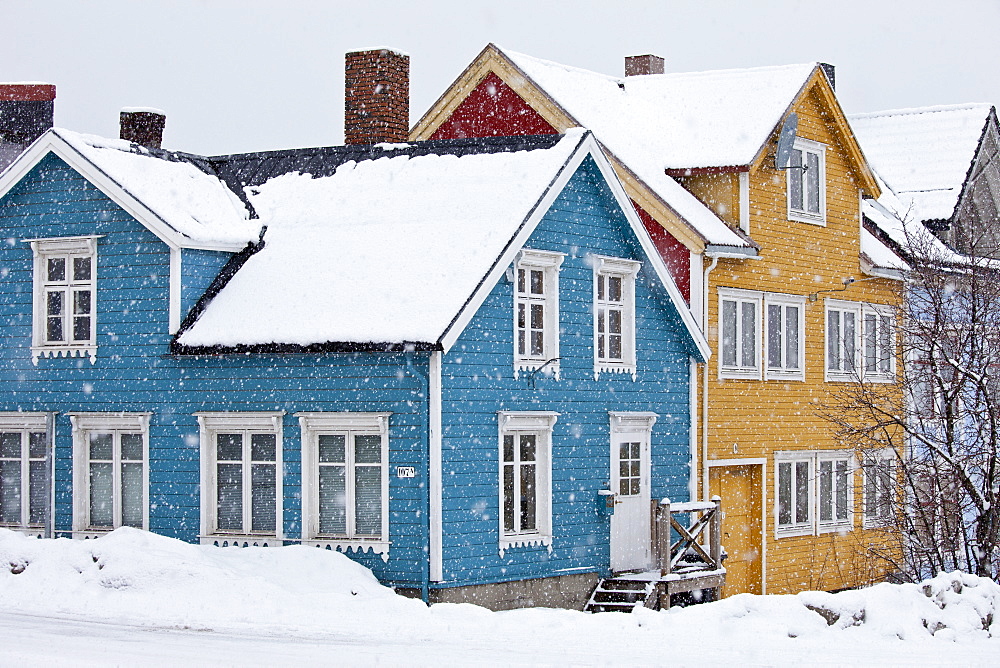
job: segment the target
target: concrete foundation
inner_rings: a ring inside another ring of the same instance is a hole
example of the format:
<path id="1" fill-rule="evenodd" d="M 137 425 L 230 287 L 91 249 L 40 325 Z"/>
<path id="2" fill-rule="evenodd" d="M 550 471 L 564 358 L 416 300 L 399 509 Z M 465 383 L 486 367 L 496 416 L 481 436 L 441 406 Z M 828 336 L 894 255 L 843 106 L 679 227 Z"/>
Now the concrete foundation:
<path id="1" fill-rule="evenodd" d="M 530 607 L 546 607 L 582 610 L 599 579 L 598 573 L 584 573 L 569 575 L 487 584 L 431 589 L 430 594 L 430 603 L 471 603 L 496 611 Z M 420 591 L 414 589 L 397 589 L 398 594 L 420 598 Z"/>

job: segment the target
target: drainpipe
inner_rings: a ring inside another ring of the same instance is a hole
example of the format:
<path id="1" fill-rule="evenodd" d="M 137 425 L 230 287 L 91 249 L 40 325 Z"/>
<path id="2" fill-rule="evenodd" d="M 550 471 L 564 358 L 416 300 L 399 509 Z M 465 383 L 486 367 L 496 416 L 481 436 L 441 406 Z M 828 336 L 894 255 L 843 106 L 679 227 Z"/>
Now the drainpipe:
<path id="1" fill-rule="evenodd" d="M 431 547 L 430 542 L 431 529 L 430 522 L 430 455 L 429 451 L 430 437 L 430 415 L 429 376 L 414 366 L 412 351 L 406 351 L 405 356 L 407 373 L 420 382 L 425 407 L 425 411 L 421 411 L 421 430 L 424 436 L 424 444 L 422 448 L 422 453 L 425 462 L 424 479 L 424 491 L 422 502 L 422 511 L 425 521 L 425 534 L 426 538 L 425 549 L 426 558 L 424 567 L 421 574 L 421 597 L 424 603 L 429 605 Z"/>
<path id="2" fill-rule="evenodd" d="M 708 430 L 709 416 L 709 362 L 706 361 L 703 367 L 702 400 L 702 454 L 701 458 L 702 472 L 702 498 L 705 502 L 709 500 Z M 703 320 L 703 332 L 708 340 L 709 304 L 710 295 L 709 290 L 709 275 L 717 265 L 719 258 L 713 255 L 711 264 L 705 269 L 703 283 L 704 288 L 703 293 L 704 297 L 702 314 Z"/>

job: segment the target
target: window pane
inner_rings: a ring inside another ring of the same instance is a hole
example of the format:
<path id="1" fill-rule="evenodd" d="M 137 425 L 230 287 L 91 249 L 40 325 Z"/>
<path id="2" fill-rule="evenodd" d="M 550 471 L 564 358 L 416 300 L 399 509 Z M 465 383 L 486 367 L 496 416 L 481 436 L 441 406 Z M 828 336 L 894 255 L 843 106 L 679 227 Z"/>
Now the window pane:
<path id="1" fill-rule="evenodd" d="M 46 463 L 42 461 L 30 461 L 29 492 L 29 524 L 39 525 L 44 523 L 47 500 L 47 491 L 46 484 L 47 474 Z"/>
<path id="2" fill-rule="evenodd" d="M 355 447 L 355 463 L 381 463 L 382 439 L 380 435 L 357 435 L 354 437 Z"/>
<path id="3" fill-rule="evenodd" d="M 343 535 L 347 533 L 346 516 L 346 487 L 345 466 L 320 466 L 319 471 L 319 533 L 324 534 Z"/>
<path id="4" fill-rule="evenodd" d="M 843 323 L 844 363 L 844 370 L 849 371 L 854 371 L 855 367 L 856 351 L 856 337 L 855 314 L 851 312 L 843 312 Z"/>
<path id="5" fill-rule="evenodd" d="M 143 461 L 143 443 L 142 434 L 132 433 L 123 433 L 120 437 L 121 459 L 127 461 Z"/>
<path id="6" fill-rule="evenodd" d="M 64 341 L 63 322 L 62 316 L 63 310 L 63 292 L 47 292 L 47 313 L 49 317 L 46 318 L 46 340 L 51 341 Z"/>
<path id="7" fill-rule="evenodd" d="M 91 279 L 91 257 L 75 257 L 73 260 L 73 278 L 77 281 L 87 281 Z"/>
<path id="8" fill-rule="evenodd" d="M 806 152 L 808 168 L 805 173 L 808 193 L 808 212 L 816 214 L 820 214 L 820 178 L 819 157 L 818 153 Z"/>
<path id="9" fill-rule="evenodd" d="M 603 275 L 598 275 L 597 280 L 597 300 L 605 300 L 605 286 L 607 277 Z"/>
<path id="10" fill-rule="evenodd" d="M 622 334 L 622 312 L 618 309 L 609 309 L 608 314 L 608 332 L 615 334 Z"/>
<path id="11" fill-rule="evenodd" d="M 865 487 L 865 515 L 870 518 L 876 516 L 877 500 L 877 468 L 875 462 L 864 465 Z"/>
<path id="12" fill-rule="evenodd" d="M 381 467 L 371 466 L 357 466 L 355 470 L 355 513 L 356 531 L 358 535 L 381 536 L 381 531 L 382 502 L 381 497 Z"/>
<path id="13" fill-rule="evenodd" d="M 47 456 L 48 444 L 45 432 L 34 432 L 29 435 L 29 456 L 32 458 L 43 458 Z"/>
<path id="14" fill-rule="evenodd" d="M 111 463 L 91 463 L 90 468 L 90 525 L 96 527 L 113 527 L 113 471 Z"/>
<path id="15" fill-rule="evenodd" d="M 319 448 L 319 461 L 322 463 L 341 463 L 345 462 L 345 449 L 346 437 L 342 435 L 323 434 L 318 436 Z"/>
<path id="16" fill-rule="evenodd" d="M 890 373 L 893 355 L 891 324 L 891 319 L 887 316 L 880 316 L 879 349 L 879 371 L 885 373 Z"/>
<path id="17" fill-rule="evenodd" d="M 263 532 L 274 533 L 276 526 L 276 466 L 272 464 L 253 464 L 251 468 L 251 530 L 255 532 Z"/>
<path id="18" fill-rule="evenodd" d="M 877 352 L 877 320 L 875 314 L 866 314 L 864 317 L 864 335 L 865 357 L 865 371 L 874 372 L 877 368 L 878 353 Z"/>
<path id="19" fill-rule="evenodd" d="M 73 313 L 79 315 L 91 314 L 91 290 L 73 290 Z"/>
<path id="20" fill-rule="evenodd" d="M 828 365 L 828 369 L 833 371 L 842 370 L 841 356 L 840 353 L 841 348 L 840 317 L 840 312 L 831 310 L 827 312 L 827 325 L 828 347 L 827 355 Z"/>
<path id="21" fill-rule="evenodd" d="M 12 524 L 21 524 L 21 461 L 0 461 L 0 522 Z"/>
<path id="22" fill-rule="evenodd" d="M 526 293 L 526 271 L 523 269 L 518 269 L 517 274 L 517 291 L 521 293 Z"/>
<path id="23" fill-rule="evenodd" d="M 543 294 L 544 288 L 544 272 L 540 270 L 530 270 L 530 289 L 532 294 L 539 295 Z"/>
<path id="24" fill-rule="evenodd" d="M 90 460 L 98 460 L 109 461 L 113 459 L 113 434 L 109 433 L 90 432 L 89 436 L 90 448 Z"/>
<path id="25" fill-rule="evenodd" d="M 846 460 L 840 460 L 836 462 L 836 520 L 846 520 L 848 516 L 848 473 Z"/>
<path id="26" fill-rule="evenodd" d="M 622 301 L 622 278 L 617 276 L 608 277 L 608 300 L 618 302 Z"/>
<path id="27" fill-rule="evenodd" d="M 503 467 L 503 491 L 504 505 L 503 509 L 504 523 L 504 528 L 506 532 L 511 533 L 515 532 L 514 519 L 514 509 L 515 503 L 514 492 L 515 488 L 514 479 L 514 467 L 511 463 Z"/>
<path id="28" fill-rule="evenodd" d="M 522 462 L 526 462 L 535 461 L 536 451 L 536 436 L 533 434 L 524 434 L 520 436 L 519 442 L 520 446 L 519 459 Z"/>
<path id="29" fill-rule="evenodd" d="M 258 433 L 256 434 L 251 434 L 251 457 L 253 461 L 257 461 L 272 462 L 276 460 L 276 434 L 270 433 Z"/>
<path id="30" fill-rule="evenodd" d="M 620 360 L 623 358 L 622 345 L 622 335 L 610 335 L 608 341 L 609 353 L 608 358 L 614 360 Z"/>
<path id="31" fill-rule="evenodd" d="M 62 281 L 66 280 L 66 262 L 64 258 L 51 258 L 47 260 L 47 281 Z"/>
<path id="32" fill-rule="evenodd" d="M 756 304 L 749 302 L 742 302 L 742 365 L 745 367 L 756 367 Z"/>
<path id="33" fill-rule="evenodd" d="M 91 337 L 91 317 L 75 317 L 73 320 L 73 335 L 74 341 L 88 341 Z"/>
<path id="34" fill-rule="evenodd" d="M 534 464 L 521 465 L 520 496 L 521 505 L 520 512 L 520 527 L 521 531 L 528 531 L 536 529 L 536 468 Z"/>
<path id="35" fill-rule="evenodd" d="M 121 477 L 122 491 L 122 525 L 143 529 L 144 491 L 143 486 L 143 465 L 139 463 L 122 463 L 122 479 Z"/>
<path id="36" fill-rule="evenodd" d="M 795 462 L 795 476 L 796 502 L 795 523 L 804 523 L 809 521 L 809 472 L 810 466 L 808 462 Z"/>
<path id="37" fill-rule="evenodd" d="M 785 369 L 799 369 L 799 306 L 785 306 Z"/>
<path id="38" fill-rule="evenodd" d="M 819 500 L 821 521 L 830 521 L 832 517 L 833 493 L 833 467 L 831 461 L 823 461 L 819 463 L 820 473 L 820 495 Z"/>
<path id="39" fill-rule="evenodd" d="M 243 447 L 242 449 L 243 437 L 241 433 L 221 433 L 217 435 L 217 459 L 220 461 L 241 461 L 243 457 Z"/>
<path id="40" fill-rule="evenodd" d="M 21 433 L 18 432 L 0 433 L 0 457 L 9 458 L 15 458 L 19 459 L 21 456 Z"/>
<path id="41" fill-rule="evenodd" d="M 769 368 L 777 369 L 782 367 L 781 350 L 781 313 L 782 309 L 780 305 L 770 304 L 767 308 L 767 348 L 768 364 Z"/>
<path id="42" fill-rule="evenodd" d="M 514 436 L 511 434 L 505 434 L 503 438 L 504 458 L 504 462 L 514 462 Z"/>
<path id="43" fill-rule="evenodd" d="M 722 352 L 723 364 L 727 366 L 735 366 L 737 358 L 736 349 L 737 322 L 736 311 L 736 302 L 727 300 L 722 302 Z"/>
<path id="44" fill-rule="evenodd" d="M 217 495 L 217 525 L 219 530 L 228 531 L 243 531 L 242 464 L 220 463 L 217 467 L 218 484 Z"/>
<path id="45" fill-rule="evenodd" d="M 804 210 L 802 186 L 803 182 L 802 165 L 802 151 L 797 149 L 792 149 L 789 163 L 789 168 L 786 172 L 789 180 L 790 204 L 792 209 L 801 211 Z"/>
<path id="46" fill-rule="evenodd" d="M 790 462 L 778 463 L 778 525 L 787 525 L 791 524 L 792 512 L 792 467 Z"/>

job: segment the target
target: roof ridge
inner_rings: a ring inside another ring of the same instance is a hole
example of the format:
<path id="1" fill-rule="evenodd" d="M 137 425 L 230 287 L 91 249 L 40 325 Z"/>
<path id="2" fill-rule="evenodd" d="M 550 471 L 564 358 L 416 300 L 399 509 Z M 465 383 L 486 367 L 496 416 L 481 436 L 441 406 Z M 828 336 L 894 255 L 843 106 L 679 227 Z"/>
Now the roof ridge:
<path id="1" fill-rule="evenodd" d="M 990 109 L 994 106 L 990 103 L 978 102 L 971 103 L 962 103 L 942 105 L 931 105 L 920 107 L 916 107 L 892 109 L 880 111 L 848 114 L 848 119 L 861 119 L 876 118 L 892 116 L 902 116 L 965 110 L 972 110 L 978 108 Z"/>

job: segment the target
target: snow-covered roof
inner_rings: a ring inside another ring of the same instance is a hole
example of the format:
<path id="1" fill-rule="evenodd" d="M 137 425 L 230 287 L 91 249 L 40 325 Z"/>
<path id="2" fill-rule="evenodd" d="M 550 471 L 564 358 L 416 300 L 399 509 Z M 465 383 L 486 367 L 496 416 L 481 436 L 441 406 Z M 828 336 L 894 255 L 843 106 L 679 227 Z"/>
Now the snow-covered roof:
<path id="1" fill-rule="evenodd" d="M 543 149 L 459 155 L 413 152 L 405 147 L 384 147 L 385 157 L 344 162 L 331 175 L 317 177 L 292 171 L 247 189 L 252 204 L 267 229 L 264 248 L 250 258 L 189 329 L 180 335 L 177 342 L 184 347 L 282 344 L 303 345 L 332 342 L 438 342 L 506 250 L 546 191 L 587 135 L 575 130 Z"/>
<path id="2" fill-rule="evenodd" d="M 140 202 L 170 228 L 184 239 L 199 243 L 244 244 L 259 237 L 260 223 L 250 219 L 247 208 L 222 180 L 193 164 L 194 156 L 147 149 L 127 141 L 82 134 L 59 128 L 50 130 L 97 169 Z"/>
<path id="3" fill-rule="evenodd" d="M 921 221 L 951 218 L 973 159 L 991 108 L 990 104 L 961 104 L 896 110 L 850 115 L 849 121 L 872 167 L 909 210 L 911 218 Z"/>
<path id="4" fill-rule="evenodd" d="M 903 272 L 909 269 L 909 265 L 884 243 L 866 229 L 862 229 L 860 241 L 861 252 L 872 264 L 876 270 L 887 270 L 895 272 Z"/>

